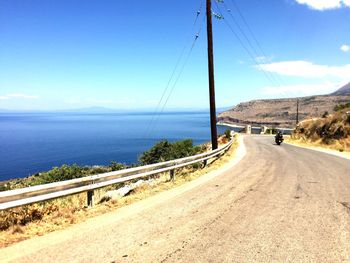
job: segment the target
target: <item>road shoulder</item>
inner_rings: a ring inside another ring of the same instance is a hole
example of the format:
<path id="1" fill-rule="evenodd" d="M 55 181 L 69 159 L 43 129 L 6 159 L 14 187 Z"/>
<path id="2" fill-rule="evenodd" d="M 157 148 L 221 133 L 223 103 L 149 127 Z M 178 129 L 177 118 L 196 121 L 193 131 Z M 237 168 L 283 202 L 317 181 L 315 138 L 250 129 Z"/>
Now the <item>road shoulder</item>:
<path id="1" fill-rule="evenodd" d="M 338 151 L 325 148 L 313 146 L 309 146 L 303 145 L 296 143 L 288 141 L 285 141 L 286 144 L 297 147 L 305 149 L 313 150 L 315 151 L 324 153 L 347 159 L 350 160 L 350 153 L 346 152 L 340 152 Z"/>
<path id="2" fill-rule="evenodd" d="M 153 207 L 161 203 L 165 202 L 193 189 L 211 180 L 232 168 L 242 160 L 246 153 L 246 149 L 243 140 L 243 136 L 239 136 L 238 141 L 238 147 L 233 158 L 219 169 L 208 173 L 194 180 L 174 188 L 121 208 L 109 213 L 89 219 L 81 224 L 74 225 L 68 228 L 51 233 L 44 236 L 32 238 L 15 244 L 0 250 L 1 255 L 0 262 L 7 262 L 12 261 L 39 251 L 45 247 L 64 242 L 69 242 L 72 238 L 81 236 L 90 231 L 92 226 L 95 226 L 101 229 L 106 226 L 134 215 L 140 213 L 145 210 Z M 17 252 L 21 250 L 21 254 Z"/>

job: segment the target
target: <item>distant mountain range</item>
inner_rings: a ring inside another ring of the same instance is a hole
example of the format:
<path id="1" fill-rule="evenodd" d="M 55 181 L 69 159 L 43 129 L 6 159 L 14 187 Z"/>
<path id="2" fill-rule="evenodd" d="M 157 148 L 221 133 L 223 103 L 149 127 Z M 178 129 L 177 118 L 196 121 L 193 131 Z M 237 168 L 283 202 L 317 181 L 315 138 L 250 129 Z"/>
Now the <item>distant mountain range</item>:
<path id="1" fill-rule="evenodd" d="M 339 89 L 330 95 L 343 95 L 350 94 L 350 83 L 347 84 Z"/>
<path id="2" fill-rule="evenodd" d="M 147 108 L 141 109 L 143 108 L 129 109 L 116 109 L 104 107 L 88 107 L 86 108 L 69 109 L 53 110 L 20 110 L 0 109 L 0 113 L 70 113 L 93 114 L 107 114 L 116 113 L 120 114 L 124 113 L 128 114 L 129 113 L 140 113 L 155 114 L 155 108 Z M 170 113 L 174 113 L 201 112 L 199 113 L 205 112 L 209 113 L 209 109 L 203 108 L 197 108 L 193 107 L 191 108 L 169 108 L 163 111 L 164 114 Z M 221 113 L 231 108 L 230 107 L 217 107 L 217 113 Z M 158 110 L 157 112 L 159 112 L 159 108 Z"/>
<path id="3" fill-rule="evenodd" d="M 218 117 L 218 121 L 226 122 L 236 124 L 248 124 L 263 125 L 281 127 L 291 127 L 295 125 L 297 112 L 297 100 L 299 100 L 299 121 L 309 118 L 322 116 L 326 112 L 332 112 L 335 105 L 350 102 L 350 83 L 339 89 L 335 92 L 328 95 L 321 95 L 295 98 L 279 99 L 274 99 L 254 100 L 241 103 L 229 110 L 222 112 Z"/>
<path id="4" fill-rule="evenodd" d="M 24 112 L 33 113 L 50 112 L 55 112 L 60 113 L 60 112 L 64 113 L 68 112 L 85 113 L 101 113 L 120 112 L 118 110 L 101 107 L 88 107 L 88 108 L 68 109 L 62 110 L 64 109 L 56 110 L 25 110 L 21 109 L 17 110 L 9 109 L 0 109 L 0 112 L 11 113 L 26 113 Z"/>

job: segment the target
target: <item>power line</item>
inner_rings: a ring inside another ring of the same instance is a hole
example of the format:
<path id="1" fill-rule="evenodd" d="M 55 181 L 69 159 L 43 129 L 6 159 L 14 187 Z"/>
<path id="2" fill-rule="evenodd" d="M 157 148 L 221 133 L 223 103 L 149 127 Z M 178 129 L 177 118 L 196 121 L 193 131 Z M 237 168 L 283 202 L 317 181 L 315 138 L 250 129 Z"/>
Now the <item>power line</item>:
<path id="1" fill-rule="evenodd" d="M 163 113 L 164 110 L 168 101 L 172 94 L 180 78 L 181 77 L 184 70 L 192 53 L 193 49 L 198 38 L 198 35 L 196 35 L 191 47 L 182 67 L 171 89 L 166 99 L 165 103 L 164 103 L 160 113 Z"/>
<path id="2" fill-rule="evenodd" d="M 187 43 L 186 43 L 183 48 L 177 60 L 170 77 L 165 88 L 162 93 L 161 97 L 157 104 L 154 114 L 153 113 L 152 118 L 147 130 L 147 134 L 148 133 L 154 121 L 155 117 L 157 114 L 160 106 L 162 102 L 164 97 L 168 90 L 170 86 L 170 84 L 174 77 L 177 69 L 184 54 L 187 47 Z"/>
<path id="3" fill-rule="evenodd" d="M 266 58 L 265 52 L 263 51 L 259 42 L 255 36 L 255 35 L 251 29 L 251 28 L 245 18 L 243 14 L 238 6 L 235 2 L 234 0 L 231 0 L 232 3 L 237 11 L 237 12 L 241 18 L 243 22 L 247 28 L 249 32 L 256 44 L 259 49 Z"/>
<path id="4" fill-rule="evenodd" d="M 237 26 L 242 35 L 243 35 L 248 43 L 249 47 L 253 50 L 253 53 L 252 53 L 241 38 L 235 31 L 228 21 L 226 20 L 228 19 L 223 19 L 225 23 L 238 41 L 241 46 L 252 60 L 254 63 L 260 70 L 273 86 L 281 86 L 276 79 L 272 76 L 270 72 L 265 71 L 256 58 L 253 54 L 254 53 L 258 56 L 260 55 L 257 53 L 255 48 L 254 48 L 246 35 L 235 19 L 229 11 L 229 13 Z M 221 9 L 217 3 L 215 0 L 215 2 L 216 6 L 219 11 L 219 12 L 223 17 Z"/>
<path id="5" fill-rule="evenodd" d="M 198 8 L 197 13 L 194 23 L 193 27 L 194 25 L 195 27 L 196 21 L 197 23 L 198 18 L 201 14 L 204 2 L 204 0 L 201 0 L 201 4 L 199 10 Z"/>
<path id="6" fill-rule="evenodd" d="M 241 33 L 251 49 L 255 55 L 255 58 L 253 55 L 252 58 L 256 63 L 260 69 L 261 70 L 263 70 L 259 62 L 258 62 L 256 57 L 260 57 L 260 55 L 249 39 L 240 25 L 234 17 L 231 12 L 228 12 L 233 21 L 237 27 L 240 33 Z M 268 75 L 268 77 L 272 82 L 275 85 L 280 86 L 280 84 L 278 80 L 274 77 L 274 75 L 269 72 L 263 71 L 265 72 L 264 74 Z M 228 11 L 228 8 L 224 1 L 223 3 Z"/>
<path id="7" fill-rule="evenodd" d="M 181 76 L 186 65 L 187 64 L 197 40 L 199 38 L 202 28 L 204 20 L 205 17 L 203 15 L 203 19 L 197 34 L 196 34 L 190 49 L 185 61 L 175 82 L 164 104 L 161 112 L 163 112 L 164 109 L 175 87 Z"/>
<path id="8" fill-rule="evenodd" d="M 161 109 L 156 116 L 153 125 L 150 130 L 148 135 L 153 132 L 153 130 L 157 124 L 158 121 L 161 114 L 163 113 L 166 106 L 177 84 L 182 75 L 183 72 L 188 62 L 193 50 L 196 43 L 198 39 L 202 29 L 202 27 L 204 20 L 205 17 L 203 15 L 203 19 L 200 28 L 198 32 L 195 36 L 192 43 L 191 47 L 181 68 L 174 83 Z"/>
<path id="9" fill-rule="evenodd" d="M 160 111 L 159 110 L 164 99 L 170 87 L 170 85 L 173 80 L 175 76 L 175 74 L 182 60 L 184 55 L 187 48 L 190 43 L 190 41 L 186 41 L 186 42 L 178 58 L 167 83 L 158 102 L 154 113 L 146 131 L 147 131 L 147 136 L 148 138 L 150 134 L 153 129 L 154 124 L 157 120 L 159 115 L 163 112 L 164 108 L 168 101 L 171 94 L 172 93 L 175 86 L 179 79 L 184 68 L 185 67 L 183 65 L 180 71 L 181 72 L 178 76 L 175 81 L 175 83 L 171 89 L 169 94 L 167 97 L 165 102 Z M 201 0 L 200 8 L 197 11 L 196 16 L 191 30 L 192 32 L 197 23 L 198 19 L 202 12 L 202 11 L 204 0 Z M 194 46 L 194 44 L 198 37 L 202 26 L 201 24 L 199 32 L 197 33 L 190 49 L 190 53 L 191 53 Z M 184 65 L 186 64 L 189 57 L 189 56 L 185 59 L 185 63 Z M 192 40 L 193 35 L 191 32 L 192 37 L 191 38 Z"/>
<path id="10" fill-rule="evenodd" d="M 256 45 L 264 57 L 266 58 L 268 57 L 264 51 L 260 43 L 256 37 L 253 31 L 249 25 L 249 24 L 245 18 L 239 7 L 235 1 L 236 0 L 231 0 L 232 3 L 244 24 L 248 30 L 248 31 L 250 35 L 254 41 Z M 285 83 L 283 79 L 277 74 L 275 74 L 275 76 L 284 86 L 285 84 Z M 229 10 L 226 5 L 224 6 Z"/>

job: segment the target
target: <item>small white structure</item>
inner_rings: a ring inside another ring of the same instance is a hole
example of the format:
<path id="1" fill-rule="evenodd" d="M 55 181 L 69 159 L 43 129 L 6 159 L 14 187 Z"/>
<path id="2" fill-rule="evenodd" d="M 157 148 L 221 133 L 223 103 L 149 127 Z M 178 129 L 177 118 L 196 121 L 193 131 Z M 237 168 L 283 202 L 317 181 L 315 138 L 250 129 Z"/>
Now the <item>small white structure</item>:
<path id="1" fill-rule="evenodd" d="M 246 134 L 251 134 L 252 127 L 250 126 L 252 125 L 247 125 L 246 128 Z"/>

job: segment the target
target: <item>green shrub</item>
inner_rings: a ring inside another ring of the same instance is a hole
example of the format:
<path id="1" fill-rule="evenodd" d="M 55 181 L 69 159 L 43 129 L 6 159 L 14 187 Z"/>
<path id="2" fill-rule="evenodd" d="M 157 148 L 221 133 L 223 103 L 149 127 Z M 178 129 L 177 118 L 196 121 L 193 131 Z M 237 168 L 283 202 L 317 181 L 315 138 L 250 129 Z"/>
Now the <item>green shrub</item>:
<path id="1" fill-rule="evenodd" d="M 0 184 L 0 192 L 3 191 L 10 190 L 9 186 L 6 184 Z"/>
<path id="2" fill-rule="evenodd" d="M 201 168 L 203 164 L 201 163 L 195 163 L 190 166 L 194 169 L 198 169 Z"/>
<path id="3" fill-rule="evenodd" d="M 150 150 L 146 151 L 139 157 L 139 161 L 143 164 L 149 164 L 170 160 L 171 152 L 171 143 L 166 140 L 159 142 L 153 146 Z"/>
<path id="4" fill-rule="evenodd" d="M 125 165 L 115 162 L 111 162 L 110 166 L 95 166 L 91 167 L 85 166 L 83 167 L 76 164 L 70 165 L 63 165 L 60 167 L 55 167 L 51 170 L 44 172 L 35 174 L 26 178 L 19 179 L 15 179 L 10 181 L 6 184 L 0 184 L 0 191 L 3 191 L 20 188 L 44 184 L 85 177 L 86 176 L 104 173 L 108 172 L 115 171 L 127 168 Z"/>
<path id="5" fill-rule="evenodd" d="M 94 166 L 92 167 L 83 167 L 83 168 L 85 172 L 85 176 L 87 175 L 91 175 L 105 173 L 110 171 L 109 167 L 103 166 Z"/>
<path id="6" fill-rule="evenodd" d="M 189 139 L 172 143 L 166 140 L 161 141 L 156 144 L 149 150 L 144 152 L 139 158 L 140 163 L 144 165 L 156 163 L 176 159 L 191 156 L 196 154 L 200 152 L 201 147 L 193 145 L 193 141 Z"/>
<path id="7" fill-rule="evenodd" d="M 225 134 L 224 132 L 225 137 L 229 140 L 231 139 L 231 130 L 230 129 L 226 129 Z"/>
<path id="8" fill-rule="evenodd" d="M 0 184 L 0 191 L 4 191 L 14 189 L 56 182 L 74 179 L 97 174 L 120 170 L 128 168 L 128 166 L 112 161 L 109 166 L 95 166 L 91 167 L 85 166 L 80 166 L 76 164 L 70 165 L 63 165 L 59 167 L 55 167 L 51 170 L 44 172 L 35 174 L 26 178 L 16 179 L 10 181 L 6 184 Z M 141 164 L 149 164 L 181 158 L 194 155 L 202 151 L 205 149 L 199 146 L 194 146 L 192 140 L 189 139 L 172 143 L 165 141 L 159 142 L 149 150 L 143 153 L 139 159 Z M 140 164 L 136 164 L 129 166 L 132 167 L 138 166 Z"/>
<path id="9" fill-rule="evenodd" d="M 116 171 L 121 170 L 126 168 L 126 166 L 122 164 L 118 163 L 114 161 L 113 160 L 109 166 L 109 169 L 110 167 L 111 171 Z"/>
<path id="10" fill-rule="evenodd" d="M 339 104 L 334 107 L 334 111 L 339 111 L 346 108 L 350 107 L 350 101 L 349 103 L 341 104 Z"/>
<path id="11" fill-rule="evenodd" d="M 55 167 L 51 170 L 47 172 L 41 173 L 40 172 L 39 176 L 35 176 L 31 182 L 30 183 L 31 186 L 36 185 L 50 183 L 67 180 L 78 178 L 82 177 L 87 175 L 87 174 L 84 168 L 77 165 L 78 164 L 74 164 L 70 166 L 68 165 L 63 165 L 60 167 Z"/>
<path id="12" fill-rule="evenodd" d="M 278 130 L 275 128 L 268 128 L 267 130 L 266 128 L 265 134 L 277 134 Z"/>

